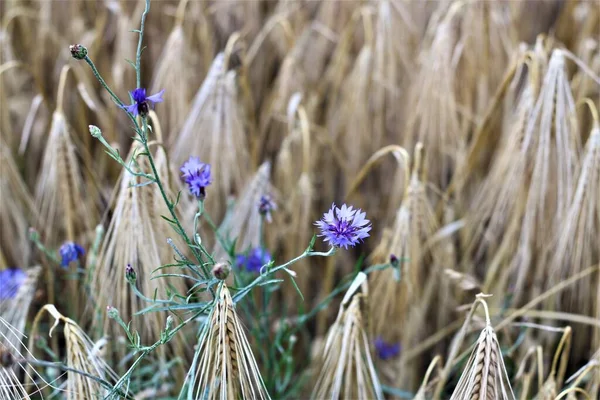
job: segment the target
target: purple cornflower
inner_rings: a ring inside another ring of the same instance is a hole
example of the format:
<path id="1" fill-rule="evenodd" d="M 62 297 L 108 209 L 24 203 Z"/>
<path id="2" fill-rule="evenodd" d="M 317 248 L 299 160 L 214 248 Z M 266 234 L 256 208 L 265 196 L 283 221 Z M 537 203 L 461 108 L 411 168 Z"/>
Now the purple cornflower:
<path id="1" fill-rule="evenodd" d="M 277 204 L 273 201 L 271 196 L 267 194 L 268 195 L 262 195 L 260 199 L 258 207 L 259 207 L 259 211 L 260 215 L 264 216 L 266 221 L 270 223 L 272 222 L 271 212 L 277 209 Z"/>
<path id="2" fill-rule="evenodd" d="M 128 106 L 124 106 L 122 107 L 135 116 L 140 115 L 143 117 L 147 115 L 151 106 L 153 107 L 155 103 L 163 102 L 162 96 L 164 92 L 164 89 L 157 93 L 153 95 L 146 97 L 146 88 L 137 88 L 129 93 L 132 99 L 133 99 L 134 103 Z"/>
<path id="3" fill-rule="evenodd" d="M 182 166 L 180 170 L 183 174 L 182 176 L 189 187 L 190 192 L 195 196 L 203 199 L 205 196 L 205 188 L 212 183 L 211 170 L 210 164 L 202 163 L 198 157 L 190 157 Z"/>
<path id="4" fill-rule="evenodd" d="M 374 345 L 378 356 L 380 359 L 385 360 L 392 358 L 396 356 L 400 353 L 401 347 L 399 342 L 393 343 L 386 343 L 381 337 L 377 337 L 374 341 Z"/>
<path id="5" fill-rule="evenodd" d="M 267 264 L 271 261 L 271 256 L 269 252 L 265 249 L 260 247 L 256 247 L 248 252 L 247 254 L 238 254 L 236 257 L 236 264 L 238 268 L 244 268 L 246 271 L 251 272 L 259 273 L 262 267 Z"/>
<path id="6" fill-rule="evenodd" d="M 363 239 L 369 236 L 369 232 L 371 229 L 370 221 L 365 219 L 366 213 L 359 209 L 355 210 L 352 206 L 348 206 L 344 203 L 340 209 L 333 203 L 331 209 L 323 216 L 322 220 L 315 222 L 315 225 L 319 227 L 322 233 L 317 236 L 324 237 L 333 247 L 344 247 L 346 250 L 348 246 L 353 247 Z"/>
<path id="7" fill-rule="evenodd" d="M 76 243 L 72 242 L 66 242 L 60 247 L 59 251 L 61 258 L 61 266 L 65 268 L 73 261 L 77 260 L 85 254 L 83 247 Z"/>
<path id="8" fill-rule="evenodd" d="M 9 268 L 4 270 L 0 270 L 0 300 L 5 300 L 14 298 L 18 292 L 19 289 L 26 279 L 27 275 L 22 269 L 17 267 L 13 268 Z"/>

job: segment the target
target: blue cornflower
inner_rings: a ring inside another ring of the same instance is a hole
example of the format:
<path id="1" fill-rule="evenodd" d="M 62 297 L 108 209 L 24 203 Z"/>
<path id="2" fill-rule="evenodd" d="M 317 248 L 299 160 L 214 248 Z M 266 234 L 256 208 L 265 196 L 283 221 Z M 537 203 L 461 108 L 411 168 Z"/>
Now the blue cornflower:
<path id="1" fill-rule="evenodd" d="M 187 184 L 191 193 L 198 198 L 204 198 L 205 194 L 205 188 L 212 183 L 211 170 L 210 164 L 202 163 L 198 157 L 190 157 L 182 166 L 180 169 L 183 174 L 182 176 Z"/>
<path id="2" fill-rule="evenodd" d="M 83 247 L 76 243 L 72 242 L 66 242 L 60 247 L 59 251 L 61 258 L 61 266 L 66 268 L 73 261 L 77 260 L 85 254 Z"/>
<path id="3" fill-rule="evenodd" d="M 267 194 L 268 195 L 262 195 L 258 204 L 259 210 L 260 215 L 264 216 L 266 221 L 270 223 L 272 220 L 271 212 L 277 209 L 277 204 L 273 201 L 271 196 Z"/>
<path id="4" fill-rule="evenodd" d="M 257 247 L 249 251 L 247 255 L 243 254 L 238 254 L 236 257 L 236 265 L 240 268 L 244 268 L 246 271 L 251 272 L 260 273 L 261 268 L 265 265 L 271 261 L 271 255 L 265 248 Z"/>
<path id="5" fill-rule="evenodd" d="M 355 210 L 352 206 L 348 206 L 344 203 L 340 209 L 333 203 L 331 209 L 323 216 L 322 220 L 315 222 L 315 225 L 319 227 L 322 233 L 317 236 L 324 237 L 333 247 L 344 247 L 346 250 L 348 246 L 353 247 L 363 239 L 369 236 L 369 232 L 371 229 L 370 221 L 365 219 L 366 213 L 359 209 Z"/>
<path id="6" fill-rule="evenodd" d="M 0 300 L 5 300 L 14 298 L 18 292 L 20 287 L 26 279 L 27 275 L 21 268 L 16 267 L 14 268 L 9 268 L 4 270 L 0 270 Z"/>
<path id="7" fill-rule="evenodd" d="M 137 88 L 129 93 L 134 103 L 128 106 L 124 106 L 122 107 L 135 116 L 139 115 L 144 116 L 148 114 L 150 106 L 154 106 L 155 102 L 156 103 L 164 102 L 162 96 L 164 92 L 164 89 L 157 93 L 153 95 L 146 97 L 146 88 Z"/>
<path id="8" fill-rule="evenodd" d="M 381 337 L 377 337 L 374 341 L 374 345 L 378 356 L 380 359 L 385 360 L 392 358 L 396 356 L 400 353 L 401 347 L 400 342 L 392 343 L 386 343 Z"/>

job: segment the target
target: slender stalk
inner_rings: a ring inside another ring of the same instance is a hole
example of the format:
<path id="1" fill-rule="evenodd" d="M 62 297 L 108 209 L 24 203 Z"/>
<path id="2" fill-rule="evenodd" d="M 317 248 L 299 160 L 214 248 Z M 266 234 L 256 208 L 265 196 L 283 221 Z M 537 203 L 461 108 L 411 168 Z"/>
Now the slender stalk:
<path id="1" fill-rule="evenodd" d="M 69 367 L 59 362 L 50 362 L 34 359 L 29 358 L 18 360 L 18 362 L 22 363 L 26 363 L 33 366 L 38 366 L 42 367 L 55 368 L 65 371 L 70 372 L 74 372 L 81 375 L 93 380 L 99 383 L 107 389 L 114 390 L 113 386 L 108 382 L 101 378 L 83 371 Z M 130 399 L 134 400 L 134 397 L 120 390 L 116 390 L 117 394 L 123 398 Z"/>
<path id="2" fill-rule="evenodd" d="M 144 12 L 142 13 L 141 20 L 140 29 L 138 32 L 139 36 L 136 54 L 136 82 L 137 88 L 141 87 L 141 54 L 143 49 L 142 47 L 145 24 L 146 17 L 150 9 L 150 0 L 146 0 Z"/>
<path id="3" fill-rule="evenodd" d="M 304 258 L 314 256 L 322 256 L 327 257 L 333 255 L 336 251 L 336 247 L 331 247 L 328 252 L 314 252 L 309 249 L 305 250 L 302 254 L 287 262 L 272 269 L 268 269 L 266 273 L 262 273 L 253 281 L 248 285 L 233 296 L 233 302 L 235 303 L 239 302 L 242 298 L 256 286 L 260 284 L 264 280 L 265 280 L 271 275 L 280 270 L 284 270 L 289 273 L 287 274 L 294 275 L 287 267 L 295 263 Z"/>
<path id="4" fill-rule="evenodd" d="M 154 160 L 150 151 L 146 133 L 147 131 L 147 119 L 142 117 L 143 129 L 139 126 L 138 122 L 132 113 L 126 112 L 132 122 L 143 146 L 151 168 L 152 172 L 154 176 L 153 180 L 158 186 L 162 197 L 166 204 L 173 222 L 177 228 L 178 232 L 192 251 L 202 268 L 206 279 L 210 276 L 208 269 L 204 265 L 201 254 L 196 249 L 192 242 L 185 231 L 175 212 L 173 204 L 168 198 L 161 180 L 156 168 Z M 103 88 L 108 92 L 118 106 L 122 108 L 125 105 L 115 93 L 110 88 L 101 76 L 92 60 L 87 55 L 84 59 L 91 68 L 94 75 L 98 80 Z M 141 54 L 141 47 L 138 45 L 138 53 L 136 56 L 136 71 L 138 83 L 140 79 L 139 61 Z M 147 0 L 147 4 L 146 9 L 149 10 L 149 0 Z M 120 163 L 126 168 L 126 163 Z M 142 23 L 146 20 L 144 16 Z"/>

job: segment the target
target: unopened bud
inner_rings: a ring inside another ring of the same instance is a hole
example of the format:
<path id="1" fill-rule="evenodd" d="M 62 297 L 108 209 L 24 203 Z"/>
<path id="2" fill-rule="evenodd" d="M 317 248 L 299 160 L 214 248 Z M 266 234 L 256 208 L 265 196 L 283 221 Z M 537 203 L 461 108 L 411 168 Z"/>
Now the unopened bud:
<path id="1" fill-rule="evenodd" d="M 219 280 L 225 280 L 228 276 L 231 270 L 230 266 L 226 263 L 222 262 L 216 263 L 212 270 L 212 273 L 215 278 Z"/>
<path id="2" fill-rule="evenodd" d="M 94 125 L 89 125 L 89 131 L 91 135 L 95 138 L 99 138 L 102 137 L 102 133 L 99 127 L 98 127 Z"/>
<path id="3" fill-rule="evenodd" d="M 87 48 L 84 46 L 80 44 L 72 44 L 74 45 L 70 45 L 70 50 L 72 57 L 78 60 L 82 60 L 83 59 L 87 56 L 88 52 Z"/>
<path id="4" fill-rule="evenodd" d="M 170 332 L 172 328 L 174 320 L 173 316 L 171 315 L 169 315 L 166 320 L 166 324 L 165 329 L 166 332 Z"/>
<path id="5" fill-rule="evenodd" d="M 134 284 L 135 284 L 137 276 L 135 271 L 131 264 L 127 264 L 125 271 L 125 276 L 128 282 L 133 285 Z"/>
<path id="6" fill-rule="evenodd" d="M 397 268 L 399 265 L 399 260 L 396 255 L 392 254 L 390 256 L 389 262 L 393 267 Z"/>
<path id="7" fill-rule="evenodd" d="M 31 227 L 30 227 L 28 231 L 29 236 L 30 240 L 35 242 L 39 240 L 39 233 L 35 228 Z"/>
<path id="8" fill-rule="evenodd" d="M 117 309 L 115 307 L 111 306 L 107 306 L 107 313 L 109 318 L 111 319 L 115 319 L 119 318 L 119 313 Z"/>

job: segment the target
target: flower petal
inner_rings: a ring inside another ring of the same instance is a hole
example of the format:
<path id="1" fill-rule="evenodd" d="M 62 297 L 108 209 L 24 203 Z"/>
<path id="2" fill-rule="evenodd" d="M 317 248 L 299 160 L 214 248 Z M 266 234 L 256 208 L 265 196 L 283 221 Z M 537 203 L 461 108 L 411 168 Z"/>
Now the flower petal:
<path id="1" fill-rule="evenodd" d="M 165 90 L 164 89 L 159 92 L 146 98 L 146 100 L 151 102 L 154 103 L 158 103 L 163 102 L 163 100 L 162 96 Z"/>
<path id="2" fill-rule="evenodd" d="M 135 103 L 131 105 L 125 105 L 121 107 L 126 110 L 128 112 L 136 116 L 138 115 L 138 105 Z"/>

